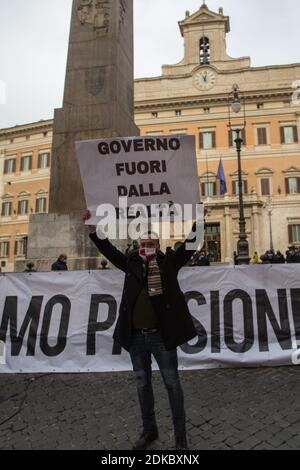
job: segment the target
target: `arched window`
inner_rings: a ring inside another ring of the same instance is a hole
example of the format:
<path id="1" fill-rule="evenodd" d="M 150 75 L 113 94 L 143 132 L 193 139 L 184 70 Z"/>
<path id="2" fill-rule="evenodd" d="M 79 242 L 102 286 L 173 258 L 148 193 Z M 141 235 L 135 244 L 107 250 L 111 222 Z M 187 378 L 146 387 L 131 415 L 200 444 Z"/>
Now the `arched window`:
<path id="1" fill-rule="evenodd" d="M 200 64 L 202 65 L 209 64 L 210 62 L 210 45 L 209 40 L 207 37 L 203 36 L 200 40 Z"/>

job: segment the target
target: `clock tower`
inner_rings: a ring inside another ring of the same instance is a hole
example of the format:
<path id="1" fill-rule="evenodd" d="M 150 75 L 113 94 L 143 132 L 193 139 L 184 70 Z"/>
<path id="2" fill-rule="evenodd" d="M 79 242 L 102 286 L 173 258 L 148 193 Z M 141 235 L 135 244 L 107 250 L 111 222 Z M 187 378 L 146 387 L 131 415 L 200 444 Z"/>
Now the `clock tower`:
<path id="1" fill-rule="evenodd" d="M 219 8 L 218 13 L 210 11 L 205 2 L 198 11 L 191 15 L 187 10 L 185 19 L 179 22 L 179 27 L 184 40 L 184 58 L 180 63 L 173 65 L 166 65 L 162 67 L 163 76 L 170 75 L 179 75 L 185 73 L 193 73 L 193 83 L 196 88 L 205 91 L 212 89 L 217 83 L 217 72 L 238 70 L 247 68 L 251 65 L 249 56 L 236 59 L 230 57 L 227 52 L 226 41 L 227 34 L 230 33 L 230 21 L 229 17 L 224 15 L 223 8 Z"/>

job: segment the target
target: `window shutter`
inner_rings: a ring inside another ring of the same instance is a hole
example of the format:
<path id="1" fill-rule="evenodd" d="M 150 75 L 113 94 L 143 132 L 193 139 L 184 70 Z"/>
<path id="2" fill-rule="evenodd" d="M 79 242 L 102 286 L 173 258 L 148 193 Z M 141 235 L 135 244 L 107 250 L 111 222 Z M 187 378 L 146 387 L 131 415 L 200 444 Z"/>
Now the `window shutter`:
<path id="1" fill-rule="evenodd" d="M 200 149 L 203 149 L 204 147 L 204 141 L 203 134 L 201 131 L 199 135 L 200 139 Z"/>
<path id="2" fill-rule="evenodd" d="M 244 189 L 244 194 L 246 194 L 247 196 L 248 192 L 248 181 L 246 180 L 244 180 L 244 185 L 243 183 Z"/>
<path id="3" fill-rule="evenodd" d="M 217 194 L 217 184 L 215 181 L 213 184 L 213 195 L 216 196 Z"/>
<path id="4" fill-rule="evenodd" d="M 293 126 L 294 142 L 294 143 L 298 143 L 299 140 L 298 135 L 298 131 L 297 126 Z"/>
<path id="5" fill-rule="evenodd" d="M 285 180 L 286 192 L 286 194 L 290 194 L 289 181 L 289 180 L 287 177 Z"/>
<path id="6" fill-rule="evenodd" d="M 18 241 L 15 241 L 14 248 L 14 255 L 17 255 L 18 253 Z"/>
<path id="7" fill-rule="evenodd" d="M 42 156 L 40 153 L 38 156 L 38 169 L 42 168 L 41 167 Z"/>
<path id="8" fill-rule="evenodd" d="M 214 132 L 216 131 L 212 132 L 212 147 L 215 148 L 216 148 L 216 132 Z"/>
<path id="9" fill-rule="evenodd" d="M 246 138 L 246 132 L 244 128 L 242 131 L 242 133 L 243 145 L 245 146 L 247 145 Z"/>
<path id="10" fill-rule="evenodd" d="M 268 179 L 262 179 L 261 182 L 261 192 L 263 196 L 270 195 L 270 180 Z"/>
<path id="11" fill-rule="evenodd" d="M 39 199 L 36 199 L 36 203 L 35 212 L 38 213 L 39 211 Z"/>
<path id="12" fill-rule="evenodd" d="M 10 242 L 7 242 L 7 255 L 9 258 L 10 254 Z"/>
<path id="13" fill-rule="evenodd" d="M 5 210 L 5 205 L 3 202 L 2 206 L 1 215 L 4 216 Z"/>
<path id="14" fill-rule="evenodd" d="M 202 196 L 205 196 L 205 183 L 203 183 L 202 182 L 201 187 Z"/>
<path id="15" fill-rule="evenodd" d="M 285 142 L 285 138 L 284 127 L 280 127 L 280 132 L 281 144 L 284 144 Z"/>
<path id="16" fill-rule="evenodd" d="M 235 195 L 236 195 L 236 184 L 235 183 L 237 182 L 233 181 L 232 182 L 232 194 Z"/>
<path id="17" fill-rule="evenodd" d="M 263 128 L 263 144 L 266 145 L 267 145 L 268 141 L 267 140 L 267 129 L 265 128 Z"/>
<path id="18" fill-rule="evenodd" d="M 288 228 L 289 238 L 289 242 L 290 244 L 293 243 L 293 226 L 290 225 Z"/>
<path id="19" fill-rule="evenodd" d="M 267 132 L 266 128 L 258 128 L 258 145 L 266 145 L 267 143 Z"/>
<path id="20" fill-rule="evenodd" d="M 24 167 L 24 157 L 22 157 L 21 160 L 21 166 L 20 170 L 23 171 Z"/>
<path id="21" fill-rule="evenodd" d="M 28 211 L 28 200 L 26 200 L 25 207 L 25 212 L 27 215 Z"/>
<path id="22" fill-rule="evenodd" d="M 5 160 L 4 167 L 4 174 L 7 174 L 8 170 L 8 160 Z"/>
<path id="23" fill-rule="evenodd" d="M 21 206 L 21 201 L 18 201 L 18 213 L 20 216 Z"/>
<path id="24" fill-rule="evenodd" d="M 229 147 L 233 147 L 233 134 L 231 130 L 229 130 L 228 133 L 228 137 Z"/>
<path id="25" fill-rule="evenodd" d="M 29 161 L 30 162 L 29 165 L 29 170 L 33 169 L 32 168 L 32 156 L 30 156 Z"/>
<path id="26" fill-rule="evenodd" d="M 300 193 L 300 177 L 298 177 L 297 180 L 297 191 L 299 195 Z"/>

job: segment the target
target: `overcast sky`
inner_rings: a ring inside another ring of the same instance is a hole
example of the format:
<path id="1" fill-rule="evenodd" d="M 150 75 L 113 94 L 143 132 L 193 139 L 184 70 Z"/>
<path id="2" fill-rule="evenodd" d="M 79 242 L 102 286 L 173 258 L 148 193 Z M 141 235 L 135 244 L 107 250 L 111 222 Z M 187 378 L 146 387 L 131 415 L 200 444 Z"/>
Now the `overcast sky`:
<path id="1" fill-rule="evenodd" d="M 7 127 L 53 117 L 53 108 L 61 107 L 63 91 L 72 0 L 0 0 L 1 9 L 0 24 L 0 104 L 3 100 L 3 81 L 6 85 L 6 103 L 0 105 L 0 128 Z M 221 5 L 225 14 L 231 17 L 231 31 L 227 40 L 229 56 L 236 57 L 250 55 L 254 66 L 300 62 L 300 30 L 299 26 L 300 10 L 300 0 L 212 0 L 207 0 L 210 10 L 217 11 Z M 135 77 L 158 76 L 161 72 L 161 65 L 180 62 L 183 56 L 183 42 L 177 22 L 184 19 L 186 9 L 193 13 L 202 5 L 202 0 L 134 0 L 135 8 Z"/>

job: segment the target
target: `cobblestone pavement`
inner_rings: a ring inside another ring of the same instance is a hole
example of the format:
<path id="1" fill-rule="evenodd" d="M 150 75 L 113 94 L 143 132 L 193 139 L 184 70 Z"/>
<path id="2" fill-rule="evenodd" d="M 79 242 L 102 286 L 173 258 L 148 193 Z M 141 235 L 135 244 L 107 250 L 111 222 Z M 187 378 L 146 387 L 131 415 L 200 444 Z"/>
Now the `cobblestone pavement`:
<path id="1" fill-rule="evenodd" d="M 9 375 L 0 375 L 0 449 L 65 449 L 124 450 L 131 449 L 133 443 L 140 431 L 140 420 L 135 387 L 135 379 L 131 373 L 119 374 L 58 375 L 15 376 Z M 181 376 L 185 394 L 188 419 L 187 427 L 191 450 L 216 449 L 300 449 L 300 368 L 290 368 L 196 371 L 182 372 Z M 154 383 L 160 438 L 152 447 L 153 450 L 173 450 L 173 434 L 167 395 L 158 373 L 154 373 Z"/>

